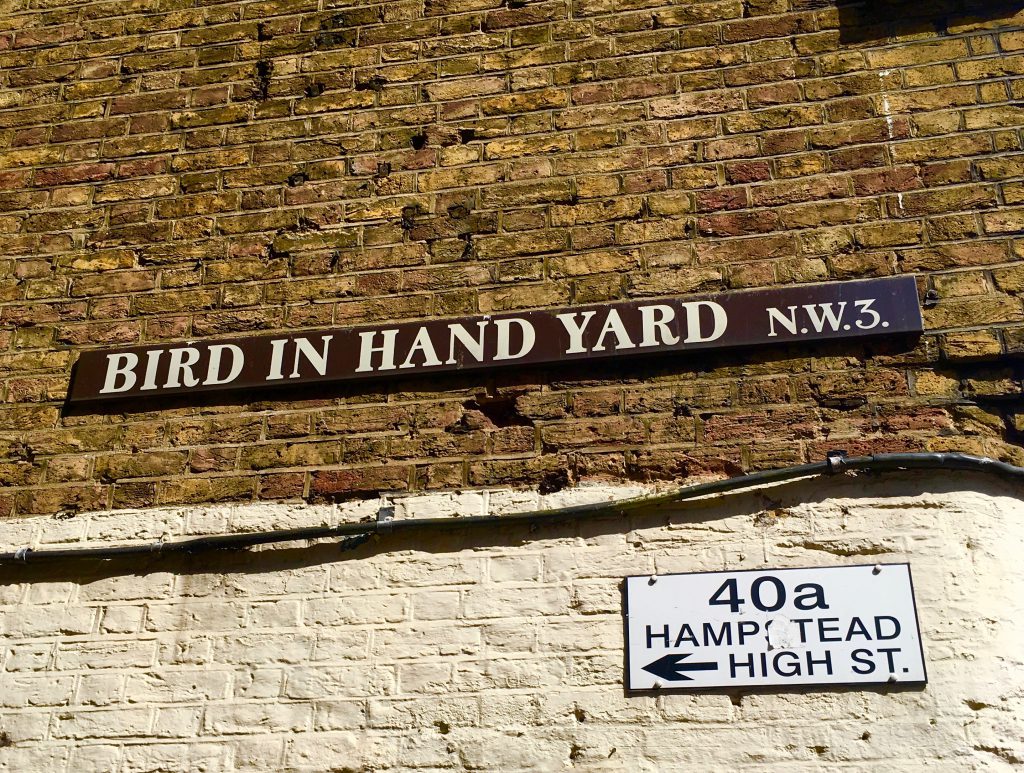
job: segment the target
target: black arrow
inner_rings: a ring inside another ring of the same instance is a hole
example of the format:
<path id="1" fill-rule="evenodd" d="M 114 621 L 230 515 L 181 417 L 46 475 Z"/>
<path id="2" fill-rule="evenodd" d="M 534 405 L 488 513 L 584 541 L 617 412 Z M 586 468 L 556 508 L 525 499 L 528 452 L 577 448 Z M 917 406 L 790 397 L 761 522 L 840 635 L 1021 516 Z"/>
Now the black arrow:
<path id="1" fill-rule="evenodd" d="M 718 669 L 718 662 L 696 662 L 684 664 L 681 662 L 692 655 L 688 654 L 672 654 L 666 655 L 651 663 L 641 668 L 646 671 L 668 681 L 691 681 L 692 677 L 680 672 L 705 671 L 714 671 Z"/>

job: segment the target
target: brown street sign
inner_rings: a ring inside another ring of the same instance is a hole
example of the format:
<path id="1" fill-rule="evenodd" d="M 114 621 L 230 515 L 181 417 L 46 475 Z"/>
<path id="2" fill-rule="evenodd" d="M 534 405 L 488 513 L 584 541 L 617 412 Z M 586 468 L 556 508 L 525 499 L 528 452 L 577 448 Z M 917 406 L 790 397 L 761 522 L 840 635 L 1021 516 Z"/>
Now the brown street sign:
<path id="1" fill-rule="evenodd" d="M 790 286 L 784 288 L 601 304 L 561 309 L 310 331 L 292 334 L 164 344 L 82 352 L 74 370 L 68 400 L 72 403 L 198 392 L 229 391 L 297 384 L 483 369 L 653 354 L 921 333 L 923 326 L 914 276 Z"/>

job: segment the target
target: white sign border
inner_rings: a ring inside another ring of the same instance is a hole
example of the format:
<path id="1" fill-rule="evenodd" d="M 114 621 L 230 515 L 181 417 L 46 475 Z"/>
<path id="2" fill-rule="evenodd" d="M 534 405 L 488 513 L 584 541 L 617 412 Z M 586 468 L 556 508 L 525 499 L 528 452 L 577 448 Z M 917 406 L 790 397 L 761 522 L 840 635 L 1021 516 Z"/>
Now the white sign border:
<path id="1" fill-rule="evenodd" d="M 928 683 L 927 660 L 925 655 L 911 562 L 878 562 L 863 564 L 847 564 L 823 566 L 774 567 L 694 572 L 677 572 L 624 575 L 621 586 L 625 660 L 624 691 L 631 696 L 655 695 L 667 693 L 710 694 L 730 694 L 739 692 L 778 693 L 803 693 L 856 688 L 864 690 L 881 690 L 897 688 L 925 687 Z M 629 601 L 628 580 L 706 575 L 732 575 L 748 573 L 773 573 L 798 570 L 802 571 L 850 568 L 882 568 L 887 567 L 906 567 L 923 676 L 923 680 L 909 680 L 874 682 L 853 682 L 805 683 L 791 685 L 688 686 L 684 684 L 647 688 L 634 688 L 630 686 L 632 667 L 631 658 Z"/>

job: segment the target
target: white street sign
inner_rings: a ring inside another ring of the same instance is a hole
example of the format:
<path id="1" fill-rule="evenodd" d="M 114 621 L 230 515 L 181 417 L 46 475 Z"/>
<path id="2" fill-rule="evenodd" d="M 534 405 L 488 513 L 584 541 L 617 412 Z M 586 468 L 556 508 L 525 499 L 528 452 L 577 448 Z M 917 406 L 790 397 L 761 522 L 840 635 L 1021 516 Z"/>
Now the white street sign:
<path id="1" fill-rule="evenodd" d="M 880 564 L 863 566 L 723 572 L 626 577 L 627 655 L 627 690 L 719 688 L 723 687 L 923 683 L 927 681 L 909 564 Z"/>

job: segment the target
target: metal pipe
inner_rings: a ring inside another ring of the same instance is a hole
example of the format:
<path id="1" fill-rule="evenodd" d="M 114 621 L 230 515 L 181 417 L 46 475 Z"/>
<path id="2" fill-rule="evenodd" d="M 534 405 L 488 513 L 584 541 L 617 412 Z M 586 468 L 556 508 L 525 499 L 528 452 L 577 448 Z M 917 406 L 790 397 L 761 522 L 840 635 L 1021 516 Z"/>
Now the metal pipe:
<path id="1" fill-rule="evenodd" d="M 499 516 L 494 515 L 359 522 L 337 525 L 211 536 L 149 544 L 112 547 L 33 550 L 25 547 L 13 552 L 0 553 L 0 564 L 24 564 L 66 560 L 103 560 L 129 556 L 187 554 L 216 550 L 249 548 L 258 545 L 295 541 L 392 533 L 404 531 L 461 529 L 484 525 L 553 522 L 614 514 L 623 515 L 637 510 L 765 485 L 785 482 L 818 474 L 832 476 L 846 472 L 888 472 L 906 470 L 953 470 L 982 472 L 1024 483 L 1024 468 L 989 458 L 956 453 L 904 453 L 849 457 L 841 452 L 831 452 L 824 461 L 764 471 L 688 486 L 661 494 Z"/>

